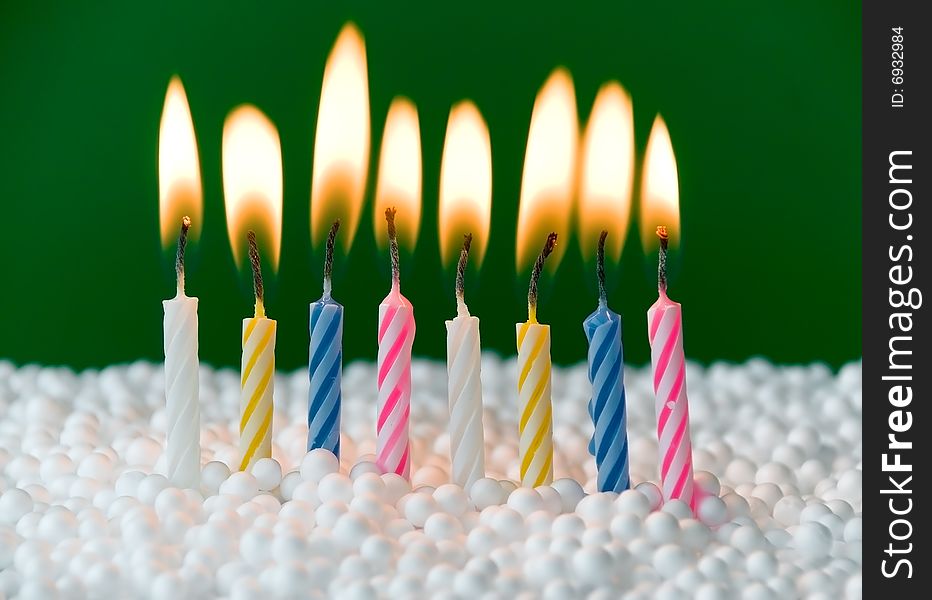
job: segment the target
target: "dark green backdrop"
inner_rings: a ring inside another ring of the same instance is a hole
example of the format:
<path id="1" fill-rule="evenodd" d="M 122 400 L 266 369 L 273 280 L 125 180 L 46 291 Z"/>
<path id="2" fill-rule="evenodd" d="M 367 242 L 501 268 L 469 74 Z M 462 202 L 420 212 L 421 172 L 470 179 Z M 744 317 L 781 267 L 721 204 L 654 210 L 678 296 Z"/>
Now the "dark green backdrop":
<path id="1" fill-rule="evenodd" d="M 240 321 L 252 308 L 247 286 L 237 275 L 228 245 L 221 190 L 220 145 L 223 117 L 241 102 L 254 102 L 272 118 L 281 132 L 285 182 L 283 247 L 280 272 L 267 301 L 269 314 L 279 320 L 278 365 L 290 369 L 306 363 L 307 303 L 320 295 L 318 256 L 312 255 L 308 232 L 312 145 L 324 60 L 343 22 L 352 18 L 367 38 L 374 151 L 378 149 L 387 106 L 397 93 L 411 97 L 420 110 L 424 159 L 424 210 L 418 252 L 405 267 L 405 291 L 415 305 L 418 324 L 415 354 L 443 357 L 445 319 L 455 312 L 448 281 L 438 262 L 436 211 L 439 165 L 448 107 L 460 98 L 474 98 L 491 128 L 494 185 L 492 233 L 484 270 L 470 281 L 470 306 L 482 319 L 483 347 L 507 354 L 514 352 L 514 322 L 525 319 L 524 285 L 514 274 L 514 234 L 524 148 L 534 95 L 554 66 L 565 65 L 574 77 L 581 120 L 586 118 L 599 84 L 616 77 L 633 95 L 639 155 L 656 111 L 667 118 L 679 164 L 684 240 L 670 294 L 685 305 L 687 354 L 703 362 L 763 355 L 777 362 L 827 361 L 834 366 L 860 356 L 860 3 L 843 1 L 583 2 L 250 2 L 242 1 L 101 2 L 4 2 L 0 8 L 0 193 L 3 205 L 0 358 L 81 367 L 161 357 L 161 300 L 173 293 L 172 273 L 160 250 L 157 199 L 157 133 L 165 86 L 174 72 L 185 81 L 199 139 L 206 202 L 202 242 L 190 252 L 189 292 L 200 297 L 200 357 L 213 364 L 238 364 Z M 356 242 L 334 286 L 346 309 L 346 358 L 375 358 L 376 306 L 388 288 L 387 270 L 374 251 L 371 217 L 373 177 Z M 594 287 L 574 241 L 540 306 L 541 320 L 553 324 L 553 359 L 564 364 L 584 359 L 585 345 L 580 323 L 595 305 Z M 627 360 L 638 365 L 648 359 L 644 312 L 656 296 L 653 265 L 646 263 L 633 225 L 620 267 L 612 270 L 611 304 L 625 316 Z"/>

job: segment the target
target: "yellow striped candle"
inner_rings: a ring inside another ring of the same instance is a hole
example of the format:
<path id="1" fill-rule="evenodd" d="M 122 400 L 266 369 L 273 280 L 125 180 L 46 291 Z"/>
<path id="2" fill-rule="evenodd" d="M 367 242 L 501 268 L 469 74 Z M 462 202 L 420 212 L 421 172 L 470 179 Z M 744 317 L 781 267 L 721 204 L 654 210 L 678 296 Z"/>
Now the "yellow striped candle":
<path id="1" fill-rule="evenodd" d="M 248 470 L 261 458 L 271 458 L 274 375 L 274 353 L 277 322 L 265 317 L 263 287 L 254 231 L 247 234 L 249 245 L 249 255 L 253 272 L 255 295 L 255 316 L 243 320 L 241 379 L 240 462 L 239 470 Z"/>
<path id="2" fill-rule="evenodd" d="M 540 324 L 537 320 L 537 289 L 544 262 L 555 246 L 557 235 L 551 232 L 533 267 L 528 297 L 528 321 L 516 324 L 518 359 L 519 454 L 521 483 L 525 488 L 551 484 L 553 480 L 553 461 L 550 332 L 549 325 Z"/>

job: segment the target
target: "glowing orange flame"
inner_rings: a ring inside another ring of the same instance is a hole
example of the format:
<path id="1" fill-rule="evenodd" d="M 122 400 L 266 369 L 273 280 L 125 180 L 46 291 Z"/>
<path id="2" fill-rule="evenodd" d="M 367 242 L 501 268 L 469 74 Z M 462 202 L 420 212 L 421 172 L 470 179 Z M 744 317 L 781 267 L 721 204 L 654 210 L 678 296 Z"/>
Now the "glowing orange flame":
<path id="1" fill-rule="evenodd" d="M 476 266 L 482 263 L 488 241 L 491 212 L 492 177 L 490 137 L 487 126 L 476 106 L 472 102 L 464 101 L 452 106 L 449 117 L 441 163 L 439 205 L 439 236 L 442 262 L 448 266 L 456 262 L 461 249 L 464 234 L 473 235 L 470 256 Z"/>
<path id="2" fill-rule="evenodd" d="M 551 230 L 559 235 L 558 244 L 547 264 L 552 269 L 557 266 L 565 250 L 574 194 L 578 127 L 573 84 L 568 72 L 562 68 L 555 70 L 539 92 L 534 105 L 530 126 L 521 188 L 517 234 L 517 269 L 527 269 L 533 262 Z"/>
<path id="3" fill-rule="evenodd" d="M 188 233 L 189 239 L 198 239 L 202 226 L 203 196 L 196 138 L 190 110 L 184 88 L 179 77 L 175 76 L 170 80 L 167 90 L 161 119 L 159 137 L 159 191 L 161 240 L 163 247 L 171 247 L 176 243 L 183 217 L 188 215 L 193 222 Z"/>
<path id="4" fill-rule="evenodd" d="M 422 180 L 420 134 L 417 108 L 406 98 L 395 98 L 390 107 L 386 120 L 381 149 L 375 198 L 374 223 L 376 239 L 380 248 L 387 247 L 387 232 L 385 220 L 385 208 L 397 208 L 396 223 L 399 246 L 410 251 L 415 247 L 420 223 Z"/>
<path id="5" fill-rule="evenodd" d="M 617 261 L 620 257 L 629 224 L 634 168 L 634 137 L 632 104 L 630 97 L 618 83 L 612 82 L 602 86 L 595 100 L 590 118 L 583 138 L 579 193 L 578 222 L 582 255 L 588 260 L 594 259 L 601 231 L 608 231 L 605 249 L 606 258 Z"/>
<path id="6" fill-rule="evenodd" d="M 222 172 L 228 231 L 235 261 L 238 266 L 244 266 L 247 254 L 246 232 L 251 229 L 256 232 L 258 244 L 264 258 L 269 261 L 274 270 L 278 268 L 281 242 L 282 218 L 282 196 L 283 190 L 281 148 L 277 129 L 263 113 L 252 105 L 243 105 L 233 110 L 227 117 L 224 124 L 222 144 Z"/>
<path id="7" fill-rule="evenodd" d="M 659 243 L 656 233 L 657 226 L 664 225 L 667 229 L 670 247 L 678 245 L 680 237 L 680 214 L 677 167 L 669 132 L 663 119 L 658 115 L 655 120 L 649 138 L 645 154 L 641 186 L 640 235 L 645 251 L 656 249 Z"/>
<path id="8" fill-rule="evenodd" d="M 325 239 L 334 220 L 341 219 L 340 240 L 346 250 L 350 247 L 358 225 L 367 178 L 370 144 L 370 125 L 366 53 L 363 38 L 355 26 L 350 23 L 345 25 L 337 39 L 327 61 L 324 73 L 315 140 L 311 197 L 311 236 L 313 244 L 318 247 Z"/>

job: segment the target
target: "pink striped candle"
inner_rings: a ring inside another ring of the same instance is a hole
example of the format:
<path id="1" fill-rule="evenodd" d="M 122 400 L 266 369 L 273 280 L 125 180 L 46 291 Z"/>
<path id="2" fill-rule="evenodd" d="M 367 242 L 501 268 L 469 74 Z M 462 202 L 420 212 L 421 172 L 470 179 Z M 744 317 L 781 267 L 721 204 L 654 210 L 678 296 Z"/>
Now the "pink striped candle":
<path id="1" fill-rule="evenodd" d="M 408 430 L 409 426 L 411 387 L 411 353 L 415 330 L 415 324 L 412 304 L 400 293 L 400 280 L 399 257 L 394 219 L 395 210 L 389 207 L 385 213 L 387 222 L 392 269 L 392 289 L 379 307 L 378 352 L 378 401 L 376 463 L 383 472 L 393 472 L 410 479 L 410 447 Z"/>
<path id="2" fill-rule="evenodd" d="M 657 432 L 659 443 L 661 486 L 664 500 L 678 499 L 690 505 L 695 512 L 697 499 L 694 488 L 683 343 L 681 305 L 667 297 L 666 260 L 668 238 L 665 226 L 659 226 L 656 231 L 660 241 L 658 276 L 659 298 L 648 311 L 648 328 L 653 376 L 653 386 L 656 400 Z"/>

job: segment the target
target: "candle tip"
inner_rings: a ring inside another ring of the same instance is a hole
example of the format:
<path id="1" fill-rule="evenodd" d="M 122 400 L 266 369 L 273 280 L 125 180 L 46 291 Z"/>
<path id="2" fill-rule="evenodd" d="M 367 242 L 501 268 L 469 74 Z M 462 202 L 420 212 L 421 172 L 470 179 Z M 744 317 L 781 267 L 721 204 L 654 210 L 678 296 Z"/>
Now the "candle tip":
<path id="1" fill-rule="evenodd" d="M 248 250 L 253 276 L 254 291 L 256 300 L 256 316 L 264 316 L 264 309 L 264 288 L 261 271 L 261 265 L 258 250 L 255 231 L 249 230 L 247 234 Z"/>
<path id="2" fill-rule="evenodd" d="M 338 219 L 333 222 L 327 238 L 325 252 L 324 270 L 323 274 L 324 280 L 324 288 L 325 294 L 329 295 L 333 264 L 335 243 L 335 239 L 341 224 L 340 220 Z"/>
<path id="3" fill-rule="evenodd" d="M 457 267 L 455 287 L 455 291 L 457 303 L 458 314 L 464 316 L 468 316 L 468 310 L 465 303 L 465 272 L 472 241 L 473 237 L 470 232 L 464 235 L 463 245 Z"/>
<path id="4" fill-rule="evenodd" d="M 604 264 L 605 244 L 608 233 L 608 230 L 602 230 L 598 241 L 597 254 L 597 275 L 599 291 L 599 301 L 601 305 L 607 304 L 607 294 L 605 284 L 606 277 Z"/>
<path id="5" fill-rule="evenodd" d="M 555 247 L 558 235 L 552 231 L 548 236 L 542 249 L 535 262 L 532 270 L 528 296 L 529 317 L 533 317 L 536 321 L 536 309 L 538 297 L 538 283 L 542 272 L 545 259 L 552 253 Z"/>
<path id="6" fill-rule="evenodd" d="M 191 225 L 191 218 L 185 215 L 182 219 L 177 248 L 176 259 L 176 269 L 177 285 L 179 294 L 184 294 L 185 258 L 185 253 L 187 241 L 187 235 Z"/>
<path id="7" fill-rule="evenodd" d="M 393 287 L 400 285 L 400 260 L 397 239 L 397 235 L 395 222 L 395 218 L 397 211 L 393 206 L 385 209 L 385 216 L 387 224 L 387 229 L 389 241 L 392 275 L 392 283 Z"/>
<path id="8" fill-rule="evenodd" d="M 669 238 L 667 230 L 664 225 L 659 225 L 656 230 L 657 235 L 660 240 L 660 246 L 658 260 L 658 289 L 661 293 L 665 293 L 667 286 L 667 268 L 666 268 L 668 244 Z"/>

